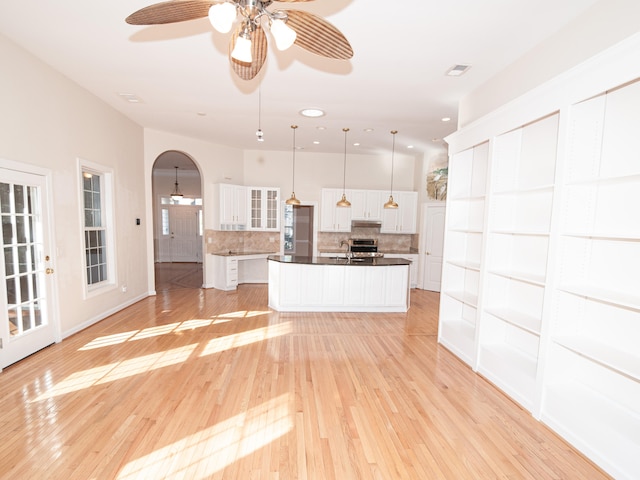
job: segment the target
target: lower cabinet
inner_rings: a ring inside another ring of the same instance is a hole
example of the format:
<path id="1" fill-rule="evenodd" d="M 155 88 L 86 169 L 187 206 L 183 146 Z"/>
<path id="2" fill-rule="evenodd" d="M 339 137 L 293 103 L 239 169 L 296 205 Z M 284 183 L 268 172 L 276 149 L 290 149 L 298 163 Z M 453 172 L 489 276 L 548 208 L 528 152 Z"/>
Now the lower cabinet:
<path id="1" fill-rule="evenodd" d="M 269 260 L 269 307 L 281 311 L 389 312 L 406 312 L 409 306 L 409 276 L 408 265 L 378 266 L 313 265 L 285 263 Z"/>
<path id="2" fill-rule="evenodd" d="M 417 288 L 418 280 L 418 272 L 419 254 L 385 254 L 385 257 L 390 258 L 404 258 L 411 261 L 410 270 L 410 288 Z"/>
<path id="3" fill-rule="evenodd" d="M 268 279 L 267 264 L 267 254 L 251 254 L 249 255 L 236 255 L 232 256 L 224 255 L 212 255 L 213 259 L 211 267 L 212 268 L 213 288 L 228 291 L 236 290 L 238 285 L 244 283 L 267 283 Z"/>

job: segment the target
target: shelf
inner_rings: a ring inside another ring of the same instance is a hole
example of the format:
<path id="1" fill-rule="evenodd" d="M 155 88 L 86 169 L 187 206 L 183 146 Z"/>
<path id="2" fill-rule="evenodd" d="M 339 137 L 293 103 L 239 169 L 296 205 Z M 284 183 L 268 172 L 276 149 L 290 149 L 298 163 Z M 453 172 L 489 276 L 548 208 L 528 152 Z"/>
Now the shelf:
<path id="1" fill-rule="evenodd" d="M 574 336 L 570 337 L 559 337 L 554 339 L 555 342 L 569 350 L 597 363 L 626 376 L 637 382 L 640 382 L 640 356 L 627 352 L 622 351 L 602 343 L 586 337 Z"/>
<path id="2" fill-rule="evenodd" d="M 540 336 L 540 327 L 541 319 L 507 307 L 490 307 L 485 309 L 486 312 L 514 326 L 522 329 L 536 336 Z"/>
<path id="3" fill-rule="evenodd" d="M 480 264 L 481 263 L 468 260 L 448 260 L 447 263 L 451 265 L 466 269 L 475 271 L 479 271 L 480 269 Z"/>
<path id="4" fill-rule="evenodd" d="M 492 269 L 487 272 L 510 279 L 524 282 L 533 284 L 537 286 L 545 286 L 545 275 L 541 274 L 535 274 L 530 272 L 520 271 L 501 269 Z"/>
<path id="5" fill-rule="evenodd" d="M 630 414 L 628 410 L 596 392 L 578 383 L 568 380 L 562 384 L 549 385 L 545 392 L 542 416 L 542 421 L 549 426 L 608 472 L 613 478 L 630 479 L 638 478 L 638 458 L 640 458 L 640 444 L 637 439 L 640 431 L 640 417 Z"/>
<path id="6" fill-rule="evenodd" d="M 459 291 L 445 291 L 444 293 L 454 299 L 460 302 L 473 307 L 477 307 L 478 295 L 469 292 Z"/>
<path id="7" fill-rule="evenodd" d="M 465 202 L 477 201 L 481 201 L 485 199 L 486 195 L 484 194 L 477 194 L 479 195 L 465 196 L 459 196 L 451 197 L 450 200 L 456 202 L 464 201 Z"/>
<path id="8" fill-rule="evenodd" d="M 587 186 L 610 185 L 622 184 L 634 182 L 640 182 L 640 172 L 635 174 L 625 175 L 606 177 L 598 177 L 571 181 L 567 181 L 565 185 L 568 186 Z"/>
<path id="9" fill-rule="evenodd" d="M 480 229 L 474 229 L 456 228 L 452 228 L 447 231 L 452 232 L 454 232 L 468 234 L 482 234 L 484 230 Z"/>
<path id="10" fill-rule="evenodd" d="M 518 230 L 497 229 L 493 229 L 490 233 L 502 235 L 526 236 L 545 237 L 549 237 L 549 232 L 547 231 Z"/>
<path id="11" fill-rule="evenodd" d="M 564 285 L 558 288 L 560 290 L 575 295 L 629 309 L 640 311 L 640 296 L 636 295 L 631 295 L 614 291 L 586 285 Z"/>
<path id="12" fill-rule="evenodd" d="M 636 242 L 640 243 L 640 239 L 638 236 L 637 232 L 633 232 L 616 234 L 601 232 L 566 232 L 561 235 L 568 237 L 579 238 L 593 240 L 621 241 L 628 242 Z"/>
<path id="13" fill-rule="evenodd" d="M 524 195 L 531 194 L 548 193 L 552 193 L 554 188 L 554 184 L 546 184 L 544 185 L 535 186 L 522 189 L 508 189 L 496 191 L 495 190 L 492 194 L 496 196 L 505 196 Z"/>
<path id="14" fill-rule="evenodd" d="M 489 344 L 481 347 L 480 351 L 478 371 L 497 386 L 528 410 L 532 410 L 535 396 L 537 360 L 522 354 L 515 349 L 504 345 Z"/>

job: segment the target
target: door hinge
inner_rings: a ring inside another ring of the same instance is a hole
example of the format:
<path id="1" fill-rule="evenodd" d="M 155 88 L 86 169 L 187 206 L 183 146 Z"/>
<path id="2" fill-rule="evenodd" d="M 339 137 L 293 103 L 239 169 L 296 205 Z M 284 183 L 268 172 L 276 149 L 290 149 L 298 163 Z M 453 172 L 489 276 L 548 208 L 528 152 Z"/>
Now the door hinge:
<path id="1" fill-rule="evenodd" d="M 3 349 L 3 340 L 4 339 L 0 338 L 0 349 Z"/>

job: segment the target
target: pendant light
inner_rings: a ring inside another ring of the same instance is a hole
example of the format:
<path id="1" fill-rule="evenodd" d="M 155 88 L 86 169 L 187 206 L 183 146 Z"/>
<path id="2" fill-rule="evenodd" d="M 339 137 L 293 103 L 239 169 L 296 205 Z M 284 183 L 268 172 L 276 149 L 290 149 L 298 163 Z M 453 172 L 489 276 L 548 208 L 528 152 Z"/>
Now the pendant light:
<path id="1" fill-rule="evenodd" d="M 393 196 L 393 178 L 394 164 L 395 142 L 395 136 L 397 133 L 396 129 L 389 132 L 393 135 L 392 152 L 391 180 L 391 184 L 389 200 L 384 204 L 384 209 L 398 209 L 398 204 L 394 201 Z"/>
<path id="2" fill-rule="evenodd" d="M 183 196 L 179 189 L 178 180 L 178 166 L 175 166 L 175 187 L 173 193 L 171 194 L 171 198 L 173 201 L 177 201 L 181 199 Z"/>
<path id="3" fill-rule="evenodd" d="M 345 136 L 344 143 L 344 151 L 343 174 L 343 189 L 342 198 L 335 204 L 339 207 L 351 207 L 351 203 L 347 200 L 345 191 L 346 179 L 346 158 L 347 154 L 346 150 L 347 146 L 347 133 L 349 130 L 349 128 L 343 128 L 344 136 Z"/>
<path id="4" fill-rule="evenodd" d="M 293 130 L 293 138 L 292 157 L 293 161 L 292 162 L 293 166 L 292 167 L 292 193 L 290 198 L 285 201 L 286 205 L 300 205 L 301 201 L 296 198 L 295 193 L 295 152 L 296 148 L 295 139 L 295 133 L 298 126 L 296 125 L 291 125 L 291 129 Z"/>

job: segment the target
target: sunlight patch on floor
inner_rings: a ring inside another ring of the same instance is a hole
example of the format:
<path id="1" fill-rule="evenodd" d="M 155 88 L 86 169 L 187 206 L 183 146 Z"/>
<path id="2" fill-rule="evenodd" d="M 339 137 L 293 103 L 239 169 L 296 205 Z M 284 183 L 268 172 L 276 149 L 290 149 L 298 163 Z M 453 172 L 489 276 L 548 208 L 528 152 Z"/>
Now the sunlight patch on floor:
<path id="1" fill-rule="evenodd" d="M 285 322 L 279 324 L 255 329 L 244 332 L 224 336 L 210 340 L 204 348 L 200 355 L 201 357 L 222 352 L 234 348 L 238 348 L 280 336 L 292 333 L 292 326 L 291 322 Z"/>
<path id="2" fill-rule="evenodd" d="M 215 324 L 224 323 L 239 319 L 254 317 L 271 313 L 268 311 L 237 311 L 214 316 L 210 319 L 192 319 L 181 322 L 177 322 L 169 324 L 150 327 L 140 330 L 136 330 L 109 335 L 96 338 L 79 349 L 82 351 L 111 346 L 127 342 L 150 338 L 171 333 L 206 327 Z"/>
<path id="3" fill-rule="evenodd" d="M 38 402 L 98 385 L 141 374 L 186 361 L 198 345 L 198 343 L 177 348 L 150 354 L 73 373 L 47 391 L 41 394 L 30 402 Z"/>
<path id="4" fill-rule="evenodd" d="M 247 456 L 288 433 L 294 427 L 289 408 L 289 394 L 283 394 L 215 425 L 181 439 L 128 463 L 119 473 L 117 480 L 134 480 L 145 478 L 181 479 L 188 478 L 193 480 L 206 478 L 222 470 L 236 461 Z"/>

